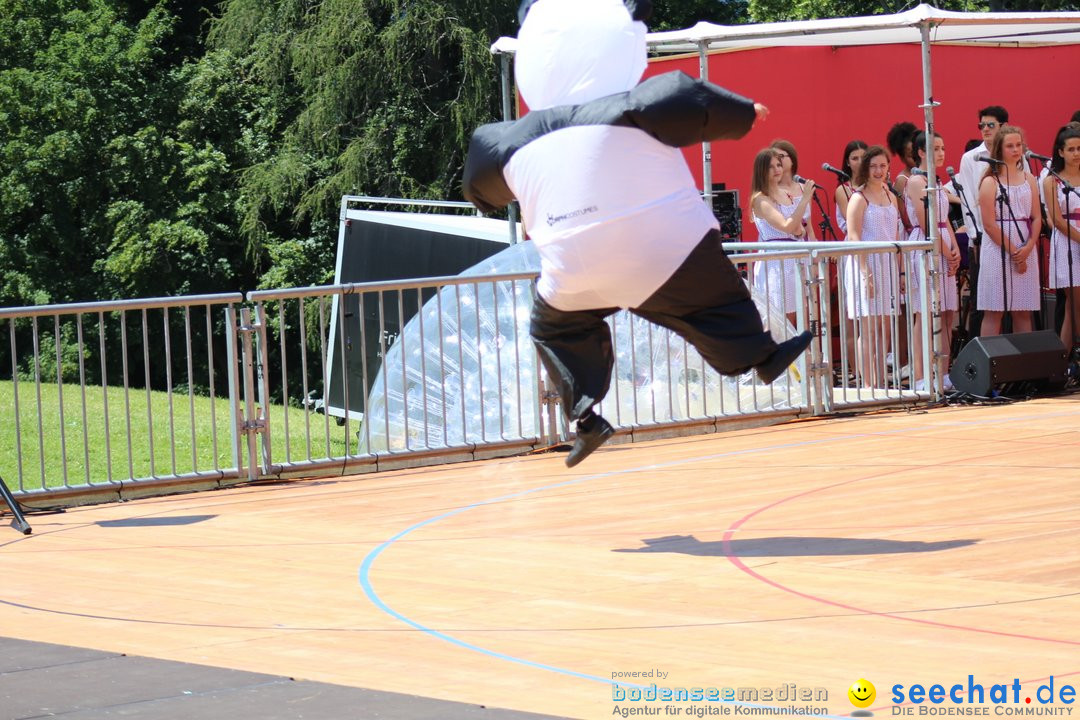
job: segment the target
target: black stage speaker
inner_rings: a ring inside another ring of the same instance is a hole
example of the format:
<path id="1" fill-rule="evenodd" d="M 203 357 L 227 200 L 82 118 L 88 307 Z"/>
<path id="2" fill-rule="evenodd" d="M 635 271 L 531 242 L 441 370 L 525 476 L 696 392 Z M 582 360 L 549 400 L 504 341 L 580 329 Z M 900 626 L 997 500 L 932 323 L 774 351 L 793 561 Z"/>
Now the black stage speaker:
<path id="1" fill-rule="evenodd" d="M 713 184 L 712 210 L 720 225 L 720 232 L 724 240 L 730 242 L 742 241 L 742 212 L 739 203 L 739 190 L 726 190 L 724 184 Z"/>
<path id="2" fill-rule="evenodd" d="M 1009 385 L 1006 390 L 1020 389 L 1021 384 L 1031 386 L 1036 389 L 1060 389 L 1066 383 L 1068 360 L 1068 354 L 1058 335 L 1050 331 L 1037 331 L 975 338 L 964 347 L 957 356 L 949 375 L 956 390 L 978 396 L 989 397 L 994 389 L 1001 390 L 1000 386 Z"/>

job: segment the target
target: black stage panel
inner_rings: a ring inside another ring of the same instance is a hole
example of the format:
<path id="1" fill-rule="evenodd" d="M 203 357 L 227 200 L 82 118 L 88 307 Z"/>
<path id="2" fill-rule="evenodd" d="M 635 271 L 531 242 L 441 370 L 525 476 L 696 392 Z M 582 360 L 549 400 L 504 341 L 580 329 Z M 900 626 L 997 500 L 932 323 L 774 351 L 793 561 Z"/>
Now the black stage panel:
<path id="1" fill-rule="evenodd" d="M 509 240 L 507 223 L 482 218 L 352 210 L 340 229 L 335 284 L 360 283 L 453 276 L 506 248 Z M 341 304 L 335 299 L 328 349 L 329 381 L 325 401 L 329 413 L 344 418 L 346 403 L 346 388 L 342 381 L 343 360 L 348 383 L 348 406 L 351 416 L 359 418 L 364 411 L 364 377 L 369 389 L 380 369 L 382 355 L 393 343 L 420 306 L 434 295 L 434 290 L 366 292 L 343 296 Z"/>

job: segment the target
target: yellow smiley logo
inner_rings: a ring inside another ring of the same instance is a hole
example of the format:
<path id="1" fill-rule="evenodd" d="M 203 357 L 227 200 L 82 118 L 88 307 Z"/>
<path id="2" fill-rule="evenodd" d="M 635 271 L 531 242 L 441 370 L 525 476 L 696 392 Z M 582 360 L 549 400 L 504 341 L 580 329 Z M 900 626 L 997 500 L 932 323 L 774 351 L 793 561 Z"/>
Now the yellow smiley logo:
<path id="1" fill-rule="evenodd" d="M 848 696 L 851 703 L 858 708 L 867 708 L 873 703 L 876 697 L 876 690 L 873 684 L 867 680 L 861 678 L 850 686 L 848 690 Z"/>

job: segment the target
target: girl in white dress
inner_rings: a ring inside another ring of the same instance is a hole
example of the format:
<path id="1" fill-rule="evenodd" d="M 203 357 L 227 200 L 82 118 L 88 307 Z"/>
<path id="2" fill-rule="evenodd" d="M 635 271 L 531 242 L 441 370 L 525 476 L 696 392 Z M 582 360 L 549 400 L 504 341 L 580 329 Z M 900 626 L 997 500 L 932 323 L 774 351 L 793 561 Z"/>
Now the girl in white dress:
<path id="1" fill-rule="evenodd" d="M 814 189 L 794 180 L 798 172 L 799 161 L 797 150 L 791 142 L 783 139 L 776 139 L 770 146 L 780 156 L 783 173 L 779 183 L 779 188 L 790 196 L 793 202 L 799 202 L 805 193 L 812 193 Z M 806 230 L 805 239 L 811 241 L 817 240 L 811 222 L 811 207 L 808 202 L 803 212 L 802 216 Z"/>
<path id="2" fill-rule="evenodd" d="M 898 312 L 901 291 L 899 275 L 893 253 L 884 252 L 858 256 L 856 264 L 857 271 L 848 283 L 848 316 L 860 319 L 856 353 L 864 382 L 883 387 L 886 381 L 885 356 L 891 337 L 891 317 Z M 889 160 L 887 152 L 882 146 L 873 146 L 867 149 L 853 183 L 858 188 L 847 205 L 847 240 L 855 242 L 895 242 L 900 239 L 901 229 L 897 200 L 887 184 Z"/>
<path id="3" fill-rule="evenodd" d="M 892 189 L 901 196 L 905 191 L 907 182 L 911 176 L 911 169 L 917 164 L 912 152 L 914 134 L 918 133 L 918 127 L 910 121 L 902 121 L 894 124 L 889 130 L 886 137 L 886 146 L 893 156 L 897 157 L 901 162 L 903 167 L 896 176 Z M 912 222 L 906 211 L 905 205 L 901 202 L 898 206 L 905 233 L 910 231 L 913 226 Z"/>
<path id="4" fill-rule="evenodd" d="M 759 241 L 802 241 L 807 239 L 807 228 L 804 219 L 813 191 L 813 182 L 809 181 L 801 198 L 796 200 L 780 188 L 780 181 L 783 176 L 782 161 L 777 151 L 767 147 L 759 152 L 754 161 L 750 205 L 751 215 L 759 234 Z M 782 307 L 790 322 L 794 325 L 796 307 L 804 300 L 804 292 L 795 284 L 798 273 L 795 260 L 766 261 L 764 271 L 758 262 L 754 268 L 755 287 L 767 293 L 771 307 Z"/>
<path id="5" fill-rule="evenodd" d="M 856 139 L 851 141 L 845 146 L 841 163 L 841 170 L 848 176 L 848 180 L 839 182 L 834 195 L 836 222 L 842 241 L 847 237 L 847 220 L 846 216 L 848 203 L 854 192 L 851 180 L 856 173 L 868 146 L 864 141 Z M 849 316 L 842 321 L 846 323 L 845 333 L 846 339 L 845 344 L 847 357 L 855 358 L 855 324 Z M 838 270 L 846 278 L 853 277 L 855 258 L 847 256 L 838 265 Z M 833 361 L 834 368 L 838 366 L 838 362 Z M 840 315 L 846 315 L 842 310 Z"/>
<path id="6" fill-rule="evenodd" d="M 949 199 L 941 188 L 936 194 L 937 223 L 939 244 L 935 250 L 939 259 L 937 290 L 941 321 L 941 327 L 945 356 L 941 358 L 939 371 L 946 380 L 946 389 L 950 389 L 946 375 L 954 325 L 959 305 L 956 278 L 961 259 L 959 247 L 948 219 Z M 922 304 L 918 298 L 926 265 L 926 253 L 920 252 L 915 255 L 915 266 L 911 275 L 907 276 L 911 307 L 914 317 L 914 330 L 913 345 L 914 351 L 915 389 L 923 389 Z M 928 236 L 927 187 L 929 178 L 924 174 L 913 174 L 905 189 L 905 202 L 909 217 L 915 222 L 908 238 L 912 241 L 923 242 Z M 923 173 L 929 172 L 929 164 L 925 155 L 926 133 L 919 131 L 913 141 L 913 152 Z M 943 138 L 935 134 L 933 145 L 933 168 L 944 166 L 945 146 Z"/>
<path id="7" fill-rule="evenodd" d="M 868 145 L 863 140 L 852 140 L 845 147 L 841 167 L 841 169 L 850 179 L 839 183 L 834 196 L 836 210 L 835 210 L 837 225 L 841 233 L 847 234 L 847 223 L 846 216 L 848 203 L 854 191 L 850 178 L 853 178 L 858 169 Z"/>
<path id="8" fill-rule="evenodd" d="M 1033 255 L 1041 226 L 1041 213 L 1037 212 L 1038 193 L 1036 179 L 1024 169 L 1023 156 L 1025 148 L 1023 131 L 1015 126 L 1003 125 L 991 141 L 990 156 L 999 163 L 990 165 L 981 179 L 979 187 L 979 203 L 985 236 L 980 252 L 980 267 L 978 283 L 978 309 L 984 311 L 980 336 L 999 335 L 1004 312 L 1011 312 L 1014 332 L 1030 332 L 1032 328 L 1032 312 L 1040 309 L 1039 276 L 1037 257 Z M 1008 203 L 998 201 L 1001 194 L 1008 198 Z"/>
<path id="9" fill-rule="evenodd" d="M 1049 272 L 1050 287 L 1055 289 L 1064 288 L 1066 294 L 1065 317 L 1061 332 L 1061 339 L 1066 348 L 1072 348 L 1077 344 L 1074 340 L 1080 318 L 1074 318 L 1080 298 L 1080 190 L 1074 189 L 1080 186 L 1080 123 L 1070 123 L 1059 130 L 1052 154 L 1051 169 L 1074 188 L 1066 197 L 1065 186 L 1058 178 L 1048 174 L 1043 183 L 1044 194 L 1046 201 L 1048 221 L 1052 226 Z"/>

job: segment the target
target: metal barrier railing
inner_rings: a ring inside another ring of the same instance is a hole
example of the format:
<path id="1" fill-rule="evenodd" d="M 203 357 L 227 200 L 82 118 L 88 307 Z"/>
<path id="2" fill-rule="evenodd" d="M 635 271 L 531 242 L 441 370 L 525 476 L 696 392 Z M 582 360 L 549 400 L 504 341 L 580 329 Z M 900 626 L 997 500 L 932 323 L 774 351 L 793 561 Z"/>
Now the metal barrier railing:
<path id="1" fill-rule="evenodd" d="M 544 441 L 535 353 L 517 318 L 530 306 L 534 271 L 493 276 L 448 277 L 251 292 L 247 298 L 253 303 L 264 369 L 269 348 L 275 348 L 278 368 L 262 372 L 258 390 L 260 404 L 270 398 L 303 408 L 302 442 L 296 454 L 291 443 L 274 455 L 275 429 L 263 439 L 263 473 L 274 475 L 293 474 L 319 468 L 323 471 L 378 469 L 404 455 L 417 457 L 476 456 L 480 447 L 487 452 L 535 446 Z M 297 388 L 305 399 L 316 393 L 316 402 L 298 402 Z M 290 438 L 290 425 L 281 423 L 280 432 Z"/>
<path id="2" fill-rule="evenodd" d="M 0 329 L 7 325 L 8 342 L 0 345 L 0 409 L 0 437 L 15 448 L 0 456 L 0 476 L 11 479 L 17 497 L 74 495 L 90 490 L 120 493 L 162 484 L 216 484 L 271 477 L 357 472 L 511 454 L 565 440 L 569 435 L 555 394 L 548 391 L 527 331 L 535 271 L 251 292 L 244 307 L 239 294 L 0 309 Z M 929 243 L 733 243 L 724 245 L 750 284 L 768 328 L 778 337 L 809 328 L 817 337 L 809 352 L 772 386 L 760 385 L 752 375 L 722 379 L 683 339 L 623 312 L 610 317 L 616 360 L 610 392 L 599 409 L 623 434 L 638 436 L 688 433 L 835 411 L 926 400 L 939 390 L 930 324 L 915 321 L 937 311 L 924 276 L 915 288 L 902 281 L 927 272 L 915 258 Z"/>
<path id="3" fill-rule="evenodd" d="M 229 294 L 27 307 L 0 308 L 0 328 L 6 325 L 7 342 L 0 344 L 0 397 L 0 449 L 0 473 L 12 482 L 15 494 L 75 494 L 89 490 L 139 484 L 215 482 L 238 474 L 241 460 L 236 449 L 237 413 L 223 410 L 217 398 L 232 398 L 234 356 L 227 311 L 242 300 L 242 294 Z"/>
<path id="4" fill-rule="evenodd" d="M 811 394 L 814 414 L 936 398 L 941 392 L 941 369 L 947 350 L 935 346 L 930 323 L 919 323 L 919 317 L 931 317 L 938 312 L 936 293 L 929 293 L 925 263 L 913 261 L 932 246 L 927 242 L 903 242 L 895 243 L 768 242 L 764 253 L 760 243 L 727 243 L 724 248 L 735 252 L 752 252 L 732 259 L 760 256 L 759 262 L 786 256 L 776 251 L 802 251 L 798 266 L 802 296 L 799 309 L 806 308 L 811 318 L 809 327 L 819 338 L 810 352 L 813 358 Z M 867 280 L 874 277 L 872 290 Z"/>

